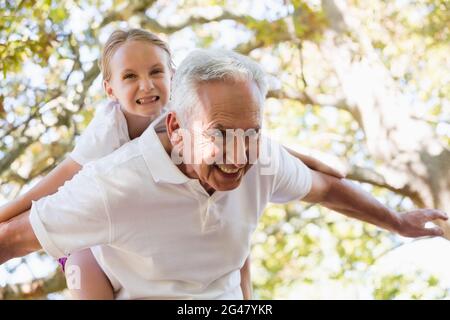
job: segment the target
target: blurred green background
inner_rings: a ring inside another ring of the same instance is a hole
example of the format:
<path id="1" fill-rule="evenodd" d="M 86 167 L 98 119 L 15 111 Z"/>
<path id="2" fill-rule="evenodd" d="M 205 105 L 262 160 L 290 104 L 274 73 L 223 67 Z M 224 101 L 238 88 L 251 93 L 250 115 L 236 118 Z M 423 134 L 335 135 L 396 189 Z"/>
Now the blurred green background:
<path id="1" fill-rule="evenodd" d="M 177 1 L 100 1 L 2 0 L 0 6 L 0 204 L 16 197 L 50 171 L 73 147 L 75 139 L 88 124 L 97 105 L 106 101 L 97 64 L 101 48 L 109 34 L 116 28 L 140 27 L 156 33 L 169 42 L 177 65 L 193 48 L 206 47 L 233 49 L 256 59 L 271 77 L 271 89 L 265 111 L 265 132 L 284 144 L 313 155 L 331 165 L 346 171 L 350 179 L 357 181 L 383 203 L 400 211 L 418 207 L 434 207 L 450 212 L 450 2 L 445 0 L 401 0 L 393 1 L 345 0 Z M 252 261 L 252 278 L 255 299 L 437 299 L 450 297 L 450 245 L 442 239 L 412 241 L 319 207 L 293 203 L 268 207 L 253 238 Z M 55 262 L 43 253 L 36 253 L 22 259 L 15 259 L 0 267 L 0 299 L 66 299 L 64 279 Z"/>

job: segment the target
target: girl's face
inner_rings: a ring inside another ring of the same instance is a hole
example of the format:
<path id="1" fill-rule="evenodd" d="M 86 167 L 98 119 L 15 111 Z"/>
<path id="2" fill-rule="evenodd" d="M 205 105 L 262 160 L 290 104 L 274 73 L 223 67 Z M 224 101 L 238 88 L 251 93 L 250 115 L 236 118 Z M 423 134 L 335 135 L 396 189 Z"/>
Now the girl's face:
<path id="1" fill-rule="evenodd" d="M 104 87 L 107 94 L 113 99 L 119 102 L 125 113 L 154 119 L 160 114 L 161 110 L 168 102 L 170 91 L 170 84 L 172 73 L 169 67 L 168 55 L 162 48 L 144 41 L 128 41 L 120 46 L 111 58 L 110 63 L 111 78 L 104 81 Z"/>

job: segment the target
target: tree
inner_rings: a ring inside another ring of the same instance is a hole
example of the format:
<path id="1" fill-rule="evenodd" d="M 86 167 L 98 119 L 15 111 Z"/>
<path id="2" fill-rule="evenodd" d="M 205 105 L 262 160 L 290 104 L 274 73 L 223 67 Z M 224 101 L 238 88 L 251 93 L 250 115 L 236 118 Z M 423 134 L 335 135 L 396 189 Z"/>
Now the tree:
<path id="1" fill-rule="evenodd" d="M 148 29 L 166 38 L 177 53 L 184 52 L 176 46 L 215 46 L 233 48 L 258 60 L 274 78 L 275 87 L 269 94 L 266 119 L 269 130 L 285 143 L 316 148 L 346 160 L 349 178 L 361 182 L 384 202 L 401 210 L 412 206 L 440 208 L 450 213 L 449 91 L 449 79 L 444 66 L 449 66 L 448 56 L 450 33 L 447 0 L 388 2 L 324 0 L 320 2 L 295 0 L 277 3 L 256 1 L 213 1 L 199 0 L 177 3 L 162 1 L 112 1 L 109 7 L 96 0 L 78 1 L 23 0 L 0 3 L 0 58 L 3 77 L 0 92 L 0 187 L 5 199 L 11 198 L 53 168 L 72 147 L 75 139 L 92 117 L 94 105 L 104 98 L 98 85 L 99 71 L 96 61 L 104 38 L 116 27 L 135 26 Z M 339 267 L 326 273 L 328 277 L 350 282 L 360 281 L 381 254 L 403 243 L 399 239 L 368 225 L 348 221 L 325 210 L 294 203 L 286 206 L 273 206 L 268 209 L 256 235 L 253 253 L 257 296 L 271 298 L 293 282 L 313 283 L 318 278 L 314 270 L 321 268 L 326 257 L 322 247 L 331 244 L 331 251 L 338 254 Z M 373 296 L 394 298 L 396 294 L 385 294 L 375 287 Z M 27 75 L 30 70 L 38 70 L 42 77 L 34 80 Z M 405 278 L 389 276 L 390 283 L 405 283 Z M 84 24 L 79 20 L 82 12 Z"/>

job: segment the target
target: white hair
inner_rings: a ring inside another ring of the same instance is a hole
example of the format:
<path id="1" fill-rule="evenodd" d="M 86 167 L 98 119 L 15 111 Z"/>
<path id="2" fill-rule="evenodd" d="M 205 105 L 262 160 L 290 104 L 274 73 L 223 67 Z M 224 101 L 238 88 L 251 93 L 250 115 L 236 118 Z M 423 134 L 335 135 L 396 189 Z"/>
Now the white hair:
<path id="1" fill-rule="evenodd" d="M 195 114 L 195 107 L 198 106 L 199 99 L 197 93 L 197 89 L 199 84 L 209 81 L 219 80 L 230 81 L 253 81 L 259 90 L 260 96 L 260 105 L 262 109 L 267 91 L 266 75 L 259 65 L 249 58 L 235 52 L 226 50 L 206 49 L 192 51 L 181 63 L 180 66 L 176 71 L 172 84 L 172 97 L 168 110 L 176 112 L 178 118 L 184 127 L 188 124 L 191 116 Z"/>

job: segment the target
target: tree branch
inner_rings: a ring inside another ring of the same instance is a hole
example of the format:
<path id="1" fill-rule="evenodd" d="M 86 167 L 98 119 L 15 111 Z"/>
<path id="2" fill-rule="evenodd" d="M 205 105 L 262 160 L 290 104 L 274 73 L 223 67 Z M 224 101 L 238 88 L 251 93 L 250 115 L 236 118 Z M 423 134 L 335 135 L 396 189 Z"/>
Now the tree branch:
<path id="1" fill-rule="evenodd" d="M 18 144 L 17 147 L 13 150 L 8 152 L 0 161 L 0 174 L 5 171 L 10 169 L 11 164 L 21 155 L 23 154 L 23 153 L 35 140 L 27 136 L 24 142 Z"/>
<path id="2" fill-rule="evenodd" d="M 79 97 L 74 101 L 74 105 L 78 105 L 79 106 L 77 110 L 78 113 L 84 106 L 85 101 L 88 91 L 92 84 L 100 73 L 100 69 L 96 60 L 93 65 L 88 71 L 84 72 L 84 77 L 82 82 L 82 86 L 83 90 L 81 92 Z M 70 112 L 71 115 L 74 112 Z"/>
<path id="3" fill-rule="evenodd" d="M 337 98 L 325 95 L 317 95 L 313 97 L 304 91 L 300 92 L 288 93 L 283 90 L 272 90 L 267 93 L 267 98 L 272 98 L 290 100 L 294 100 L 302 103 L 303 104 L 307 104 L 321 106 L 328 106 L 333 107 L 350 112 L 347 104 L 346 103 L 345 99 Z"/>
<path id="4" fill-rule="evenodd" d="M 171 34 L 192 25 L 203 24 L 225 20 L 233 20 L 240 23 L 244 24 L 250 19 L 254 19 L 249 16 L 239 16 L 227 11 L 223 11 L 220 15 L 214 18 L 210 19 L 204 17 L 192 16 L 187 19 L 182 23 L 175 25 L 162 26 L 157 20 L 150 18 L 144 14 L 146 12 L 140 12 L 136 15 L 141 18 L 141 26 L 144 28 L 149 29 L 155 32 Z"/>
<path id="5" fill-rule="evenodd" d="M 115 10 L 115 9 L 106 14 L 106 15 L 100 24 L 99 29 L 107 25 L 112 22 L 119 21 L 125 21 L 129 20 L 132 16 L 136 15 L 142 12 L 143 13 L 157 1 L 153 0 L 141 0 L 139 1 L 134 1 L 129 5 L 119 11 Z"/>
<path id="6" fill-rule="evenodd" d="M 403 186 L 402 188 L 398 188 L 391 185 L 387 182 L 383 176 L 372 169 L 358 166 L 353 166 L 349 171 L 346 177 L 348 179 L 364 183 L 368 183 L 375 186 L 384 188 L 401 195 L 409 197 L 414 203 L 420 207 L 426 207 L 420 195 L 417 191 L 413 190 L 407 185 Z"/>
<path id="7" fill-rule="evenodd" d="M 282 32 L 279 30 L 284 30 L 285 20 L 281 19 L 271 22 L 263 20 L 255 20 L 253 17 L 245 15 L 236 15 L 228 11 L 223 11 L 222 14 L 210 19 L 202 17 L 191 16 L 182 23 L 176 25 L 162 26 L 157 20 L 150 18 L 143 12 L 136 13 L 135 15 L 141 18 L 141 27 L 160 33 L 171 34 L 192 25 L 204 24 L 213 22 L 217 22 L 225 20 L 232 20 L 245 26 L 251 23 L 267 23 L 266 29 L 260 26 L 260 30 L 274 30 L 273 34 L 271 34 L 272 39 L 265 41 L 256 36 L 252 38 L 249 42 L 238 45 L 235 50 L 243 54 L 249 54 L 252 50 L 266 46 L 270 44 L 293 40 L 292 35 L 287 32 Z"/>

